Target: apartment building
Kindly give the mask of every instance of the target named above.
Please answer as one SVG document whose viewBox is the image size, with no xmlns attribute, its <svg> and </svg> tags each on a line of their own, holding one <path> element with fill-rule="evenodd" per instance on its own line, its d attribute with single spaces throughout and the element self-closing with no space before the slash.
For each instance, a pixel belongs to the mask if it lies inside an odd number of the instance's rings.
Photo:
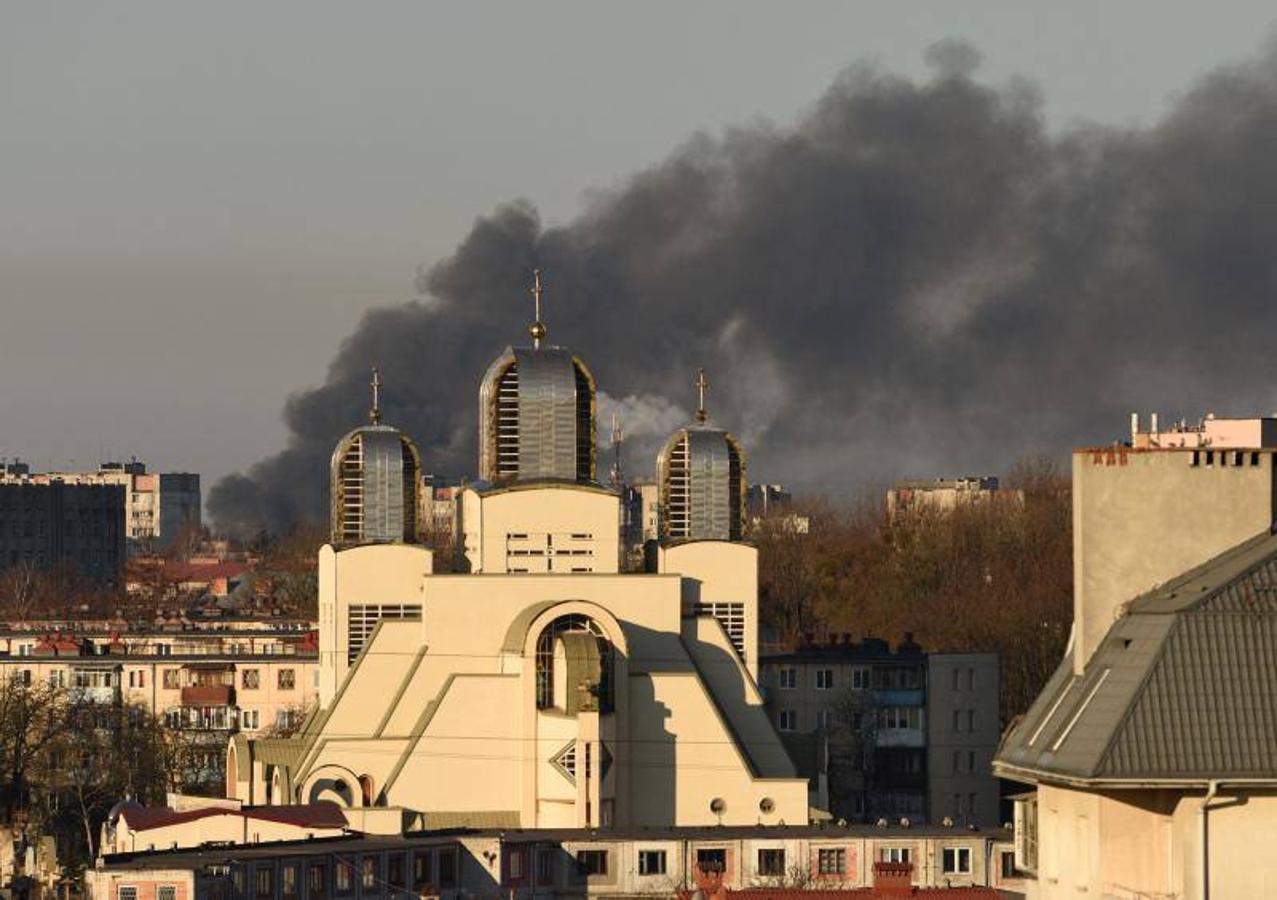
<svg viewBox="0 0 1277 900">
<path fill-rule="evenodd" d="M 779 827 L 625 830 L 487 828 L 334 838 L 106 856 L 87 879 L 89 900 L 136 900 L 168 896 L 180 900 L 318 900 L 322 898 L 501 897 L 576 896 L 606 897 L 673 896 L 692 889 L 708 874 L 729 890 L 841 891 L 852 897 L 872 889 L 884 868 L 904 876 L 894 887 L 904 894 L 955 889 L 970 897 L 1000 896 L 988 889 L 1016 890 L 1021 884 L 1009 867 L 1013 854 L 1009 833 L 1003 829 L 907 828 L 897 826 Z"/>
<path fill-rule="evenodd" d="M 129 553 L 161 550 L 169 546 L 186 527 L 201 525 L 201 492 L 199 475 L 192 473 L 148 473 L 144 463 L 134 459 L 126 462 L 104 462 L 96 471 L 32 473 L 26 463 L 9 464 L 0 470 L 0 485 L 44 485 L 55 484 L 91 486 L 115 486 L 123 489 L 124 496 L 121 522 Z"/>
<path fill-rule="evenodd" d="M 292 729 L 316 702 L 318 679 L 318 645 L 314 632 L 230 632 L 149 633 L 77 635 L 66 630 L 48 633 L 0 633 L 0 680 L 16 679 L 25 684 L 45 684 L 70 690 L 75 697 L 115 706 L 139 706 L 161 717 L 168 727 L 184 732 L 191 740 L 192 779 L 219 787 L 225 783 L 225 751 L 232 734 L 256 735 Z"/>
<path fill-rule="evenodd" d="M 45 483 L 23 480 L 25 476 L 0 476 L 0 571 L 19 565 L 26 565 L 42 571 L 73 571 L 99 584 L 111 584 L 118 581 L 125 561 L 125 490 L 118 485 L 98 484 L 71 484 L 55 481 Z"/>
<path fill-rule="evenodd" d="M 998 825 L 1001 821 L 998 786 L 988 767 L 999 738 L 999 671 L 996 653 L 926 653 L 908 637 L 893 650 L 885 640 L 870 638 L 854 643 L 846 633 L 823 643 L 810 642 L 792 651 L 762 657 L 760 678 L 771 717 L 797 764 L 813 783 L 813 801 L 839 818 L 868 822 L 880 818 L 935 822 L 948 819 L 960 824 Z"/>
</svg>

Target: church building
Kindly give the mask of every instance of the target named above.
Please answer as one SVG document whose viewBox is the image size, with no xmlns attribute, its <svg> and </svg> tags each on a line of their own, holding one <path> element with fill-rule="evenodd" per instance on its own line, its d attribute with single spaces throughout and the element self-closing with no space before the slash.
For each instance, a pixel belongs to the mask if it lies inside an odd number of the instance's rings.
<svg viewBox="0 0 1277 900">
<path fill-rule="evenodd" d="M 530 345 L 505 349 L 488 368 L 479 389 L 479 479 L 464 486 L 457 504 L 457 557 L 450 573 L 435 573 L 432 551 L 413 542 L 415 506 L 405 487 L 421 470 L 416 448 L 406 436 L 382 423 L 374 400 L 374 423 L 345 437 L 333 457 L 333 541 L 319 552 L 320 677 L 318 706 L 295 737 L 253 740 L 238 734 L 228 746 L 227 794 L 246 803 L 292 805 L 331 799 L 344 807 L 397 808 L 429 829 L 464 826 L 530 828 L 808 824 L 808 783 L 799 776 L 767 717 L 758 686 L 757 550 L 744 541 L 745 454 L 738 441 L 706 415 L 703 375 L 697 419 L 671 437 L 656 466 L 662 509 L 661 539 L 644 572 L 620 571 L 619 490 L 597 481 L 595 379 L 580 355 L 546 342 L 538 274 Z"/>
</svg>

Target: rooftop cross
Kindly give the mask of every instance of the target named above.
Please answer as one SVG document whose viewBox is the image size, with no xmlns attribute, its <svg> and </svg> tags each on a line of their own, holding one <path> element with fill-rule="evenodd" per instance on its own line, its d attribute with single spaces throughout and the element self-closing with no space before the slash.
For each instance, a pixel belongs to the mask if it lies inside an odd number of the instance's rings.
<svg viewBox="0 0 1277 900">
<path fill-rule="evenodd" d="M 706 401 L 706 396 L 709 386 L 708 380 L 706 378 L 704 368 L 698 369 L 698 375 L 695 384 L 698 390 L 698 408 L 696 417 L 698 422 L 703 423 L 707 420 Z"/>
<path fill-rule="evenodd" d="M 369 415 L 372 424 L 377 425 L 381 424 L 380 396 L 379 396 L 382 383 L 378 367 L 374 366 L 372 369 L 371 390 L 372 394 L 372 405 Z"/>
<path fill-rule="evenodd" d="M 541 301 L 543 292 L 540 269 L 533 269 L 534 280 L 530 292 L 534 298 L 535 310 L 535 321 L 529 328 L 529 332 L 532 337 L 534 348 L 539 349 L 541 340 L 546 336 L 547 330 L 541 319 Z"/>
</svg>

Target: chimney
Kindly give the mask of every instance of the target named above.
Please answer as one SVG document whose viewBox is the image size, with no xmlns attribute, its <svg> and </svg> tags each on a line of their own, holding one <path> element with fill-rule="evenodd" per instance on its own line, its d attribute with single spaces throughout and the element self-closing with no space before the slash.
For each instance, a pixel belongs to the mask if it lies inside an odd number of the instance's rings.
<svg viewBox="0 0 1277 900">
<path fill-rule="evenodd" d="M 912 881 L 913 867 L 912 863 L 904 862 L 875 862 L 873 866 L 873 897 L 910 896 L 913 892 Z"/>
<path fill-rule="evenodd" d="M 1152 412 L 1150 422 L 1150 432 L 1156 434 L 1158 431 L 1158 414 Z"/>
<path fill-rule="evenodd" d="M 1130 428 L 1132 444 L 1134 444 L 1139 433 L 1139 415 L 1136 411 L 1130 414 Z"/>
</svg>

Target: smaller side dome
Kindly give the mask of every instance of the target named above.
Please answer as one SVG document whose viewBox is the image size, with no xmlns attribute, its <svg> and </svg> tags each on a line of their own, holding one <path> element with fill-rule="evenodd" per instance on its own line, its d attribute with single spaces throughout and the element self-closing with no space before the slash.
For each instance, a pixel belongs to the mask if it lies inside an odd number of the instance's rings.
<svg viewBox="0 0 1277 900">
<path fill-rule="evenodd" d="M 665 444 L 657 459 L 657 481 L 659 493 L 660 537 L 666 540 L 709 540 L 738 541 L 743 539 L 745 528 L 746 457 L 740 442 L 727 431 L 714 425 L 709 419 L 705 409 L 705 393 L 708 386 L 702 369 L 698 377 L 700 400 L 696 421 L 674 433 Z"/>
<path fill-rule="evenodd" d="M 417 541 L 421 462 L 418 448 L 407 435 L 381 422 L 379 395 L 381 384 L 379 372 L 374 368 L 372 385 L 373 399 L 369 425 L 349 431 L 338 443 L 331 458 L 331 540 L 334 545 L 345 546 L 369 543 L 413 543 Z"/>
</svg>

